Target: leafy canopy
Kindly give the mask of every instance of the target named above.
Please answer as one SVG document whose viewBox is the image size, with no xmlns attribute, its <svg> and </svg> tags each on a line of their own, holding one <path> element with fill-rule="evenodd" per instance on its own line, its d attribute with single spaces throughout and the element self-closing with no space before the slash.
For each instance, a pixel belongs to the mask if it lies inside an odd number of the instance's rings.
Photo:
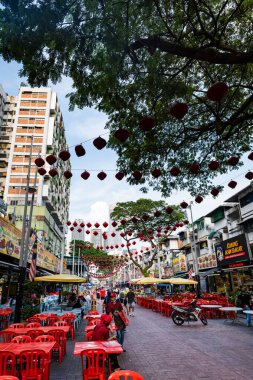
<svg viewBox="0 0 253 380">
<path fill-rule="evenodd" d="M 138 168 L 144 175 L 138 183 L 142 183 L 144 193 L 150 186 L 168 196 L 173 189 L 187 189 L 193 194 L 210 191 L 212 179 L 219 173 L 225 173 L 230 169 L 225 160 L 233 155 L 241 155 L 252 148 L 253 55 L 252 20 L 252 0 L 161 0 L 64 0 L 39 0 L 0 0 L 0 53 L 6 61 L 15 60 L 23 64 L 22 74 L 27 76 L 30 85 L 46 85 L 49 79 L 56 83 L 64 75 L 73 78 L 73 92 L 69 95 L 71 108 L 93 106 L 107 114 L 109 119 L 107 126 L 110 132 L 109 144 L 118 154 L 118 167 L 127 174 L 129 184 L 137 183 L 130 174 Z M 225 81 L 229 87 L 229 95 L 221 102 L 210 102 L 205 93 L 209 85 L 217 81 Z M 170 107 L 179 100 L 189 104 L 189 113 L 180 122 L 169 115 Z M 152 115 L 157 121 L 155 128 L 149 133 L 140 132 L 139 122 L 143 115 Z M 122 126 L 132 133 L 125 144 L 118 143 L 112 133 Z M 198 175 L 189 174 L 188 165 L 197 161 L 202 166 Z M 217 171 L 209 171 L 207 165 L 213 158 L 222 163 Z M 170 176 L 170 168 L 175 164 L 181 168 L 182 174 L 177 178 Z M 149 174 L 153 168 L 161 168 L 163 175 L 156 180 Z"/>
</svg>

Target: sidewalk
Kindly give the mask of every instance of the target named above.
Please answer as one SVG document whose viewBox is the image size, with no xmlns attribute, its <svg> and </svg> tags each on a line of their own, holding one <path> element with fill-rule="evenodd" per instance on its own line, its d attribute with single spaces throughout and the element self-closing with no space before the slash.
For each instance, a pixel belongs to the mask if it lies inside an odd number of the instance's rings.
<svg viewBox="0 0 253 380">
<path fill-rule="evenodd" d="M 204 326 L 199 322 L 178 326 L 174 325 L 171 319 L 146 309 L 137 306 L 135 316 L 130 318 L 130 324 L 127 329 L 124 347 L 127 351 L 119 356 L 119 362 L 122 368 L 136 371 L 141 373 L 145 380 L 217 380 L 241 380 L 253 378 L 253 362 L 252 358 L 253 336 L 253 328 L 248 328 L 243 325 L 235 325 L 218 320 L 210 320 L 208 326 Z M 51 369 L 50 380 L 82 380 L 80 358 L 72 356 L 74 343 L 68 339 L 67 346 L 67 354 L 60 365 L 53 359 Z M 76 334 L 76 341 L 84 341 L 84 323 Z"/>
</svg>

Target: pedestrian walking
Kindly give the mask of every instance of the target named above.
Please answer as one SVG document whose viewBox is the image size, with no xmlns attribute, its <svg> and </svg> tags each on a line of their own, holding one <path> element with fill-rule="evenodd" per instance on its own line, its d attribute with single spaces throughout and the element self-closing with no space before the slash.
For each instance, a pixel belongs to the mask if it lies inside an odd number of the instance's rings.
<svg viewBox="0 0 253 380">
<path fill-rule="evenodd" d="M 117 328 L 117 337 L 118 341 L 122 346 L 123 347 L 124 340 L 124 336 L 126 325 L 127 318 L 123 310 L 123 306 L 120 302 L 116 302 L 116 295 L 115 293 L 111 293 L 111 302 L 109 302 L 107 307 L 107 311 L 114 319 L 115 324 Z"/>
<path fill-rule="evenodd" d="M 130 316 L 134 317 L 135 300 L 135 294 L 132 289 L 130 289 L 126 296 L 127 298 L 127 304 L 129 315 Z"/>
</svg>

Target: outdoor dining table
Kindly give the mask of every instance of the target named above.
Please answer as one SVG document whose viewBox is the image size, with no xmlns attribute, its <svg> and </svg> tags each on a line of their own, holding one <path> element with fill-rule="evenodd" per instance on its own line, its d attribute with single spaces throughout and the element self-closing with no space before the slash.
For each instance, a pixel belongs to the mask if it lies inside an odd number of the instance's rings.
<svg viewBox="0 0 253 380">
<path fill-rule="evenodd" d="M 225 322 L 227 321 L 238 322 L 237 313 L 238 311 L 242 311 L 243 309 L 239 307 L 222 307 L 218 309 L 221 311 L 223 311 L 227 313 L 226 315 L 226 319 L 223 321 Z M 235 318 L 231 318 L 231 316 L 229 319 L 229 314 L 230 312 L 234 312 Z"/>
<path fill-rule="evenodd" d="M 15 355 L 19 355 L 22 351 L 27 350 L 43 350 L 50 359 L 51 357 L 51 353 L 55 344 L 55 342 L 39 342 L 21 343 L 23 344 L 18 343 L 14 343 L 10 342 L 11 343 L 0 343 L 0 351 L 8 351 L 14 353 Z"/>
<path fill-rule="evenodd" d="M 108 354 L 119 354 L 123 353 L 123 349 L 121 345 L 115 340 L 111 341 L 98 341 L 80 342 L 76 342 L 75 345 L 73 355 L 76 356 L 80 356 L 81 352 L 86 349 L 104 349 L 107 355 Z"/>
<path fill-rule="evenodd" d="M 26 335 L 27 333 L 28 332 L 32 330 L 39 330 L 43 332 L 44 334 L 48 334 L 50 331 L 55 330 L 62 330 L 66 336 L 70 329 L 70 326 L 40 326 L 42 327 L 30 328 L 25 327 L 23 328 L 12 328 L 10 327 L 2 331 L 10 332 L 14 333 L 16 335 Z"/>
<path fill-rule="evenodd" d="M 100 319 L 101 318 L 101 314 L 96 314 L 98 315 L 86 315 L 82 318 L 85 320 L 90 319 L 92 320 L 93 319 Z"/>
<path fill-rule="evenodd" d="M 251 325 L 251 315 L 253 315 L 253 310 L 244 310 L 243 313 L 246 314 L 247 318 L 247 326 L 250 327 Z"/>
<path fill-rule="evenodd" d="M 84 330 L 86 333 L 90 331 L 93 331 L 96 325 L 87 325 Z M 111 331 L 116 331 L 117 329 L 117 325 L 116 327 L 115 323 L 111 323 L 109 327 Z"/>
<path fill-rule="evenodd" d="M 205 308 L 212 309 L 222 308 L 222 305 L 207 304 L 203 305 L 200 305 L 201 308 Z"/>
</svg>

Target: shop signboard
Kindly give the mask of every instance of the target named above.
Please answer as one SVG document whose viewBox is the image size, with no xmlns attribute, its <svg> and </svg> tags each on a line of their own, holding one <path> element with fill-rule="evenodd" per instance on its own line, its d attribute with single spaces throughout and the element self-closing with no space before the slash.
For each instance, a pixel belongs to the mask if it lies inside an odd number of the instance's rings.
<svg viewBox="0 0 253 380">
<path fill-rule="evenodd" d="M 186 259 L 186 255 L 182 253 L 178 253 L 180 254 L 176 254 L 176 256 L 172 259 L 173 269 L 174 274 L 185 272 L 187 271 Z"/>
<path fill-rule="evenodd" d="M 248 247 L 245 235 L 242 234 L 226 240 L 219 243 L 215 245 L 215 249 L 217 260 L 218 266 L 224 268 L 234 268 L 243 266 L 248 264 L 249 260 L 249 254 Z"/>
<path fill-rule="evenodd" d="M 213 254 L 207 253 L 209 254 L 200 255 L 202 256 L 198 257 L 198 268 L 201 270 L 210 268 L 217 267 L 217 263 L 216 256 L 217 255 Z"/>
<path fill-rule="evenodd" d="M 0 218 L 0 253 L 19 259 L 20 253 L 21 231 L 14 226 L 6 220 L 1 217 Z"/>
</svg>

